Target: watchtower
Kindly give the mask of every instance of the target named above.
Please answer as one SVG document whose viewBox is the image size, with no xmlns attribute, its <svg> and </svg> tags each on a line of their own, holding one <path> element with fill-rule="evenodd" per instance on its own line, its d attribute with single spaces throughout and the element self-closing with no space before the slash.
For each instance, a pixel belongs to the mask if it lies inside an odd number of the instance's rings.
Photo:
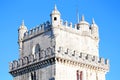
<svg viewBox="0 0 120 80">
<path fill-rule="evenodd" d="M 28 30 L 23 21 L 18 31 L 19 35 L 18 34 L 19 54 L 20 56 L 18 60 L 14 60 L 14 61 L 10 63 L 10 73 L 14 78 L 14 80 L 92 80 L 105 80 L 105 76 L 106 74 L 109 70 L 109 60 L 102 58 L 99 57 L 99 36 L 98 27 L 93 18 L 92 23 L 93 24 L 90 24 L 86 21 L 85 20 L 84 16 L 81 17 L 81 21 L 74 25 L 70 22 L 69 24 L 66 20 L 64 23 L 61 19 L 61 15 L 56 6 L 55 6 L 51 14 L 50 13 L 50 18 L 51 20 L 39 25 L 40 26 L 36 26 L 36 28 L 29 30 Z"/>
</svg>

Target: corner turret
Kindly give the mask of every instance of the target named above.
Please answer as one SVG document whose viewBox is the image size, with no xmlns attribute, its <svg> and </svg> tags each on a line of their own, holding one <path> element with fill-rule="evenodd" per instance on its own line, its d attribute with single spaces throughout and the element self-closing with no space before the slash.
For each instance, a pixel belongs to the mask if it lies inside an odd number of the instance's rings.
<svg viewBox="0 0 120 80">
<path fill-rule="evenodd" d="M 24 21 L 22 21 L 22 23 L 19 28 L 18 31 L 18 38 L 19 50 L 20 55 L 22 52 L 22 41 L 24 37 L 24 33 L 28 31 L 26 26 L 24 25 Z"/>
<path fill-rule="evenodd" d="M 98 40 L 99 38 L 98 27 L 94 20 L 95 19 L 92 19 L 91 32 L 91 33 L 93 37 L 93 38 Z"/>
<path fill-rule="evenodd" d="M 56 26 L 60 25 L 60 19 L 61 21 L 60 14 L 60 13 L 57 9 L 56 4 L 54 8 L 54 9 L 50 15 L 51 16 L 51 20 L 52 26 Z"/>
</svg>

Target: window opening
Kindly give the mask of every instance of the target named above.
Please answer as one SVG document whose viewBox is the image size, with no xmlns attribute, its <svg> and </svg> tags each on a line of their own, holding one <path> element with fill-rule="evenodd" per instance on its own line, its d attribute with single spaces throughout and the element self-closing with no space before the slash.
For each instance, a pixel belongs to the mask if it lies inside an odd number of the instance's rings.
<svg viewBox="0 0 120 80">
<path fill-rule="evenodd" d="M 58 20 L 57 19 L 57 17 L 54 17 L 54 21 Z"/>
</svg>

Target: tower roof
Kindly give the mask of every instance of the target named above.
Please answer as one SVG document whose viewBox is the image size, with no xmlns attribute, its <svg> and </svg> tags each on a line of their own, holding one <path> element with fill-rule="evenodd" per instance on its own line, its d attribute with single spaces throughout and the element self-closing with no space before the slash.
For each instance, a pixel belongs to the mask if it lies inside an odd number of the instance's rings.
<svg viewBox="0 0 120 80">
<path fill-rule="evenodd" d="M 55 14 L 60 15 L 60 12 L 58 10 L 56 5 L 55 4 L 54 9 L 51 14 Z"/>
<path fill-rule="evenodd" d="M 24 23 L 24 20 L 22 20 L 22 22 L 19 28 L 19 29 L 23 29 L 27 30 L 27 28 Z"/>
<path fill-rule="evenodd" d="M 95 22 L 94 18 L 93 17 L 91 27 L 98 27 L 96 23 Z"/>
<path fill-rule="evenodd" d="M 85 20 L 84 15 L 82 15 L 81 20 L 79 23 L 80 25 L 84 24 L 88 25 L 90 24 L 86 21 Z"/>
</svg>

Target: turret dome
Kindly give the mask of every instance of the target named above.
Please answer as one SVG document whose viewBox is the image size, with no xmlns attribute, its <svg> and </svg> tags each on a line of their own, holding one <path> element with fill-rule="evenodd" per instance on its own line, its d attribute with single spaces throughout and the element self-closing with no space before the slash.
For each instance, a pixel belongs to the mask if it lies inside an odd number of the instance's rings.
<svg viewBox="0 0 120 80">
<path fill-rule="evenodd" d="M 24 24 L 24 20 L 23 20 L 21 25 L 20 25 L 19 29 L 23 29 L 27 31 L 27 28 Z"/>
<path fill-rule="evenodd" d="M 84 16 L 82 16 L 81 21 L 78 23 L 81 25 L 89 25 L 89 24 L 86 20 L 85 22 Z"/>
<path fill-rule="evenodd" d="M 95 27 L 98 28 L 97 24 L 95 22 L 93 18 L 92 21 L 91 28 Z"/>
<path fill-rule="evenodd" d="M 60 13 L 57 9 L 56 4 L 54 8 L 54 9 L 51 14 L 51 15 L 55 14 L 60 15 Z"/>
<path fill-rule="evenodd" d="M 50 15 L 51 16 L 51 20 L 52 26 L 56 26 L 60 25 L 60 19 L 61 21 L 60 14 L 60 13 L 57 9 L 56 4 L 54 8 L 54 9 Z"/>
</svg>

